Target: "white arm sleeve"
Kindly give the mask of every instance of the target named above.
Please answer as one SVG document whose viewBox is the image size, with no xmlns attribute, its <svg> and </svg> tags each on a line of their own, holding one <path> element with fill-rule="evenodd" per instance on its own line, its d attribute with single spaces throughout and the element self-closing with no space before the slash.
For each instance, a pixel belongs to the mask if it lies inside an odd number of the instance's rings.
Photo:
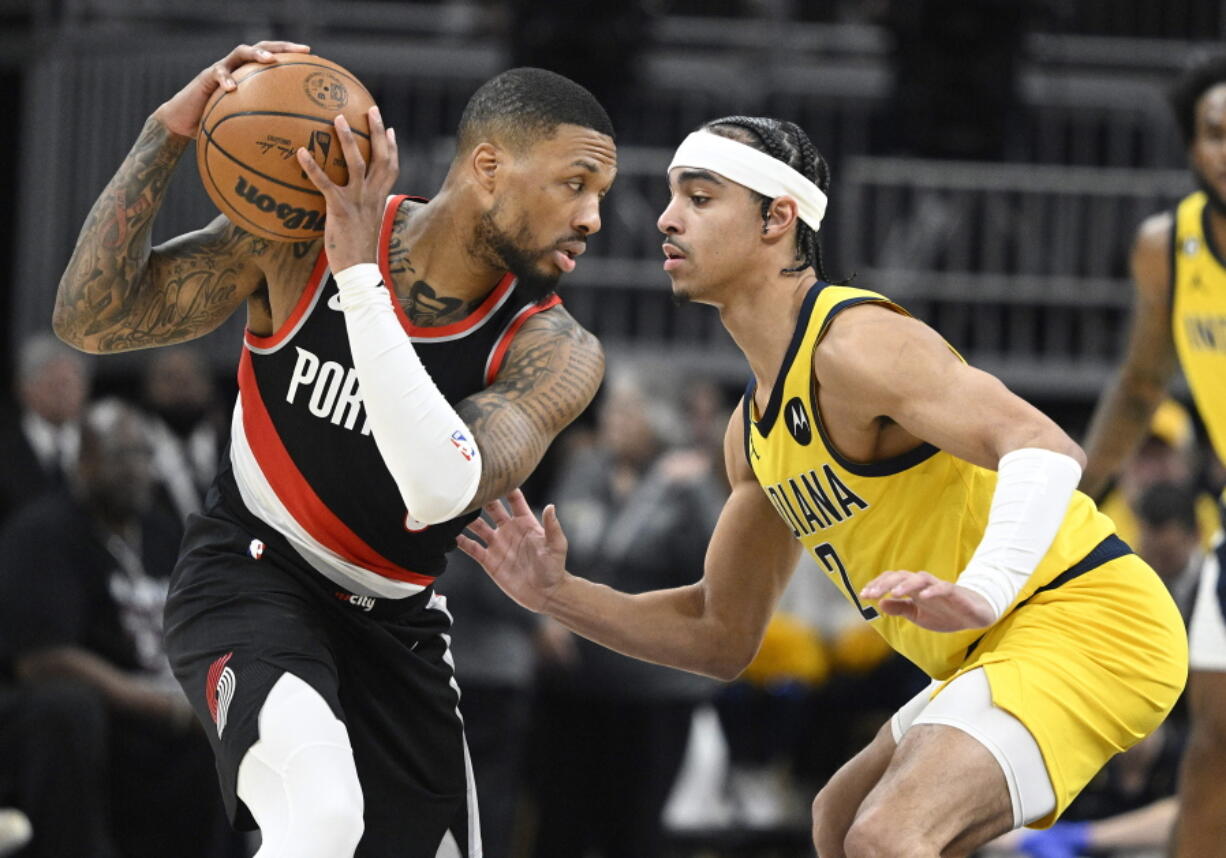
<svg viewBox="0 0 1226 858">
<path fill-rule="evenodd" d="M 429 525 L 452 519 L 467 509 L 476 493 L 481 474 L 481 456 L 470 430 L 436 387 L 397 318 L 377 264 L 365 263 L 334 273 L 362 398 L 376 445 L 399 490 L 410 516 Z"/>
<path fill-rule="evenodd" d="M 1010 452 L 1001 458 L 998 467 L 998 479 L 984 535 L 977 549 L 956 583 L 983 596 L 999 619 L 1015 599 L 1048 551 L 1058 532 L 1082 473 L 1080 465 L 1069 456 L 1045 449 L 1025 448 Z"/>
</svg>

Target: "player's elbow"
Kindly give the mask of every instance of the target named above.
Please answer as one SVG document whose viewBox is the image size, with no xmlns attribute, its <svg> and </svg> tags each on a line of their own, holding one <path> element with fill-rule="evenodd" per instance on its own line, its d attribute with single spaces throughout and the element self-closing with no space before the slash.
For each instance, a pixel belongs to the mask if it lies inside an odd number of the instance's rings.
<svg viewBox="0 0 1226 858">
<path fill-rule="evenodd" d="M 454 519 L 469 509 L 476 494 L 480 479 L 480 465 L 457 470 L 449 479 L 418 485 L 401 485 L 401 494 L 410 518 L 423 525 L 436 525 Z M 406 522 L 406 526 L 412 527 L 412 522 Z"/>
<path fill-rule="evenodd" d="M 714 648 L 704 673 L 723 682 L 733 682 L 743 674 L 756 656 L 759 641 L 751 642 L 729 642 Z"/>
</svg>

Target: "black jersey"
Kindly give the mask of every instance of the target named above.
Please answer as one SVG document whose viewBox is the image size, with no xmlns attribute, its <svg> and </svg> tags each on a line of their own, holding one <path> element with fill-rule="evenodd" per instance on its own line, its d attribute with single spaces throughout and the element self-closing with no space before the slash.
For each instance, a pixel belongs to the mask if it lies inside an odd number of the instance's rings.
<svg viewBox="0 0 1226 858">
<path fill-rule="evenodd" d="M 381 457 L 368 424 L 349 347 L 343 311 L 339 309 L 337 287 L 322 249 L 310 280 L 288 320 L 268 338 L 247 333 L 239 370 L 239 396 L 235 408 L 229 474 L 222 477 L 222 489 L 236 490 L 246 508 L 287 537 L 310 564 L 330 578 L 360 592 L 389 597 L 416 593 L 441 573 L 456 536 L 474 516 L 470 514 L 429 527 L 413 519 Z M 397 302 L 392 304 L 428 373 L 448 401 L 453 404 L 493 383 L 513 336 L 531 315 L 561 303 L 556 295 L 539 304 L 517 298 L 514 278 L 507 273 L 475 311 L 461 321 L 446 326 L 419 328 L 410 322 Z M 388 242 L 396 210 L 405 196 L 389 198 L 380 237 L 379 262 L 386 284 L 392 281 L 387 262 Z"/>
</svg>

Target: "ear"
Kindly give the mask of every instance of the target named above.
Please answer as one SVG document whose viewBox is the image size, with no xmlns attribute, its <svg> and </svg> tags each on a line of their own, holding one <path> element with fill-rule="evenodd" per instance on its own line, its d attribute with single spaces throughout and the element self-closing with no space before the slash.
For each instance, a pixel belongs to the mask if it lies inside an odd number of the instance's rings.
<svg viewBox="0 0 1226 858">
<path fill-rule="evenodd" d="M 471 176 L 476 183 L 485 191 L 492 193 L 497 183 L 499 170 L 505 167 L 505 153 L 494 144 L 489 142 L 483 142 L 474 147 L 468 158 Z"/>
<path fill-rule="evenodd" d="M 792 228 L 798 221 L 798 204 L 794 198 L 784 195 L 772 200 L 763 225 L 763 239 L 768 242 L 773 243 L 791 234 Z"/>
</svg>

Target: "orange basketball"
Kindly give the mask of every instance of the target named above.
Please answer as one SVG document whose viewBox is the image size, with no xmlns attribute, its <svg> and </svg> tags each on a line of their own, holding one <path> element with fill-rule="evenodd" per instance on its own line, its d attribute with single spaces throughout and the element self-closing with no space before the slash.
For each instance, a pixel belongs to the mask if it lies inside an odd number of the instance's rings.
<svg viewBox="0 0 1226 858">
<path fill-rule="evenodd" d="M 310 54 L 281 53 L 274 64 L 249 63 L 234 71 L 235 90 L 228 92 L 219 87 L 205 106 L 197 141 L 197 163 L 204 187 L 215 204 L 231 221 L 251 233 L 274 241 L 298 241 L 320 237 L 324 232 L 325 200 L 299 166 L 295 153 L 300 146 L 308 149 L 333 181 L 342 184 L 348 180 L 347 166 L 332 122 L 342 112 L 355 132 L 363 158 L 370 159 L 369 125 L 366 113 L 374 102 L 368 91 L 354 76 L 338 64 Z"/>
</svg>

